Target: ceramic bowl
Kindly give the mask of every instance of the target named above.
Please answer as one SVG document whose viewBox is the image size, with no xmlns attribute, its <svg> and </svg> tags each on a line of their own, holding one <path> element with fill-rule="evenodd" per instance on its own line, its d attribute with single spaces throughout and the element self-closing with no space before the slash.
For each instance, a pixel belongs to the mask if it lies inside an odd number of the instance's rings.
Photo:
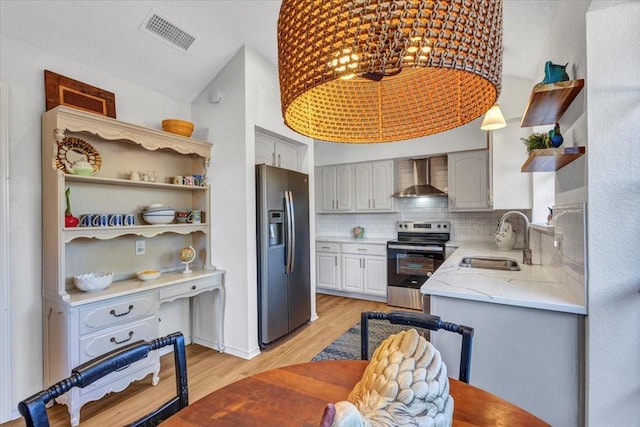
<svg viewBox="0 0 640 427">
<path fill-rule="evenodd" d="M 96 272 L 94 273 L 90 273 L 82 274 L 74 276 L 74 285 L 79 289 L 86 292 L 95 292 L 103 290 L 107 288 L 112 283 L 113 277 L 113 272 Z"/>
<path fill-rule="evenodd" d="M 143 281 L 154 280 L 161 276 L 161 272 L 158 270 L 143 270 L 145 271 L 138 272 L 136 273 L 138 278 Z"/>
<path fill-rule="evenodd" d="M 194 129 L 194 124 L 190 122 L 176 119 L 167 119 L 162 121 L 162 128 L 164 131 L 188 137 L 190 137 Z"/>
<path fill-rule="evenodd" d="M 152 212 L 148 212 L 150 213 L 144 212 L 142 214 L 143 220 L 149 224 L 168 224 L 174 221 L 175 215 L 174 209 L 172 213 L 161 213 L 163 214 Z"/>
</svg>

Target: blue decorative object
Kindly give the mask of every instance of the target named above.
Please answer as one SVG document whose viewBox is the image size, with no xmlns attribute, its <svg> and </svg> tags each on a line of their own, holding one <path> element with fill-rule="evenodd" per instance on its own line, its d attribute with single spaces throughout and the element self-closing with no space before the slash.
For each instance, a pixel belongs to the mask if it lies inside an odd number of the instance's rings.
<svg viewBox="0 0 640 427">
<path fill-rule="evenodd" d="M 544 80 L 539 84 L 546 84 L 569 80 L 569 76 L 566 72 L 566 68 L 568 63 L 564 65 L 554 64 L 550 61 L 545 62 L 545 75 Z"/>
<path fill-rule="evenodd" d="M 557 148 L 558 147 L 563 143 L 563 137 L 560 132 L 560 127 L 558 123 L 556 123 L 554 129 L 553 129 L 548 133 L 550 141 L 552 146 Z"/>
</svg>

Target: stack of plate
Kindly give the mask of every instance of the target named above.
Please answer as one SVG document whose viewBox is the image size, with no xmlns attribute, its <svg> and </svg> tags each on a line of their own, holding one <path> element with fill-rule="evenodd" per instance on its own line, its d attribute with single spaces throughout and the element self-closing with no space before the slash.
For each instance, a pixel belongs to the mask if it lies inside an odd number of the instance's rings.
<svg viewBox="0 0 640 427">
<path fill-rule="evenodd" d="M 168 224 L 174 221 L 175 215 L 175 209 L 164 206 L 160 204 L 152 204 L 147 207 L 142 213 L 143 220 L 149 224 Z"/>
</svg>

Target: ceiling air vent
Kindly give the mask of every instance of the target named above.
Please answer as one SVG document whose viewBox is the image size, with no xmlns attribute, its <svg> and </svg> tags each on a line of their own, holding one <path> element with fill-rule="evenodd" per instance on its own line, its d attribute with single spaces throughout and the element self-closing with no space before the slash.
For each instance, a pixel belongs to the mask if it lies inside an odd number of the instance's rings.
<svg viewBox="0 0 640 427">
<path fill-rule="evenodd" d="M 140 26 L 140 30 L 171 44 L 174 47 L 184 52 L 186 52 L 195 40 L 195 37 L 189 34 L 156 13 L 152 10 Z"/>
</svg>

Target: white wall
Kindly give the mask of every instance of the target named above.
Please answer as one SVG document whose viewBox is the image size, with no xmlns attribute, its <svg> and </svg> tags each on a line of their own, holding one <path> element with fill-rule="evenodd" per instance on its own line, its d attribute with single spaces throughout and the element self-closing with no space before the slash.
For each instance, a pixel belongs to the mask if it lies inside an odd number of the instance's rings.
<svg viewBox="0 0 640 427">
<path fill-rule="evenodd" d="M 315 166 L 378 160 L 394 158 L 404 158 L 442 154 L 449 152 L 487 148 L 485 132 L 480 130 L 482 117 L 470 123 L 448 131 L 420 138 L 397 142 L 369 144 L 348 144 L 327 142 L 315 140 Z"/>
<path fill-rule="evenodd" d="M 10 116 L 9 141 L 9 174 L 20 179 L 12 179 L 9 187 L 10 215 L 12 219 L 10 233 L 10 265 L 14 266 L 10 274 L 11 293 L 12 383 L 11 392 L 12 408 L 16 407 L 19 400 L 42 388 L 42 332 L 41 328 L 42 242 L 41 175 L 40 171 L 41 145 L 40 124 L 45 105 L 43 69 L 47 69 L 115 93 L 117 118 L 121 120 L 159 129 L 162 118 L 172 117 L 190 118 L 190 106 L 173 100 L 162 94 L 154 92 L 119 78 L 2 35 L 2 60 L 0 64 L 0 77 L 9 87 L 9 112 Z"/>
<path fill-rule="evenodd" d="M 245 48 L 246 56 L 246 96 L 247 102 L 245 127 L 246 125 L 248 149 L 247 153 L 251 171 L 252 183 L 255 178 L 253 165 L 255 164 L 255 130 L 256 126 L 268 131 L 271 135 L 278 135 L 297 143 L 300 171 L 309 175 L 309 207 L 310 255 L 311 315 L 311 321 L 317 320 L 315 292 L 315 214 L 315 180 L 314 171 L 315 157 L 313 140 L 292 130 L 285 125 L 281 110 L 281 106 L 278 73 L 277 65 L 272 63 L 250 49 Z M 250 212 L 255 212 L 255 187 L 253 184 L 247 191 Z M 248 282 L 248 286 L 254 286 L 257 282 L 257 267 L 254 263 L 251 270 L 255 276 Z M 255 230 L 256 224 L 254 215 L 251 222 L 247 224 L 248 230 Z M 251 313 L 252 317 L 258 313 Z"/>
<path fill-rule="evenodd" d="M 586 62 L 585 15 L 591 1 L 558 2 L 553 22 L 549 30 L 538 68 L 538 74 L 532 83 L 536 84 L 543 80 L 545 61 L 550 60 L 555 64 L 563 64 L 568 63 L 567 72 L 571 80 L 585 78 L 585 87 L 589 85 Z M 586 168 L 587 162 L 587 156 L 583 156 L 559 170 L 555 174 L 555 197 L 554 204 L 562 205 L 575 203 L 586 202 L 587 182 Z M 577 96 L 559 121 L 564 140 L 562 147 L 587 146 L 586 97 L 587 90 L 583 89 Z M 544 181 L 550 178 L 542 174 L 534 178 L 535 196 L 541 199 L 534 199 L 534 220 L 539 221 L 546 216 L 548 212 L 545 206 L 549 206 L 544 189 Z M 533 127 L 532 132 L 547 132 L 552 129 L 553 125 Z"/>
<path fill-rule="evenodd" d="M 247 286 L 256 281 L 255 260 L 256 255 L 255 228 L 255 203 L 252 199 L 254 193 L 246 190 L 255 186 L 253 178 L 253 148 L 249 142 L 246 124 L 246 53 L 244 47 L 236 54 L 192 103 L 193 119 L 204 124 L 208 131 L 208 138 L 214 143 L 209 176 L 212 189 L 212 259 L 214 265 L 227 271 L 225 278 L 226 299 L 225 304 L 225 344 L 227 352 L 245 358 L 253 357 L 259 353 L 257 333 L 257 305 L 256 286 Z M 210 104 L 209 94 L 212 89 L 220 89 L 225 94 L 220 104 Z"/>
<path fill-rule="evenodd" d="M 588 161 L 588 286 L 587 351 L 587 420 L 589 426 L 624 426 L 637 425 L 640 418 L 640 262 L 640 230 L 637 214 L 640 210 L 640 147 L 637 137 L 640 131 L 640 29 L 640 5 L 633 0 L 617 6 L 605 1 L 593 3 L 586 17 L 588 80 L 587 79 L 589 148 Z"/>
<path fill-rule="evenodd" d="M 12 410 L 10 397 L 6 393 L 11 389 L 12 381 L 11 358 L 11 350 L 10 307 L 10 261 L 9 257 L 10 249 L 9 229 L 11 225 L 9 211 L 9 184 L 10 180 L 9 169 L 9 115 L 8 111 L 9 99 L 9 87 L 4 81 L 0 81 L 0 207 L 0 323 L 2 331 L 0 338 L 0 422 L 9 419 Z"/>
<path fill-rule="evenodd" d="M 313 141 L 298 134 L 284 126 L 280 110 L 279 90 L 276 66 L 249 49 L 243 47 L 192 103 L 193 118 L 197 123 L 206 123 L 207 136 L 214 144 L 211 166 L 213 249 L 213 263 L 219 268 L 226 269 L 225 285 L 227 296 L 225 314 L 225 338 L 226 352 L 244 358 L 251 358 L 259 354 L 257 322 L 257 289 L 255 191 L 255 130 L 256 126 L 298 142 L 303 146 L 307 146 Z M 221 104 L 210 104 L 209 93 L 215 89 L 221 89 L 224 95 Z M 305 156 L 303 163 L 313 170 L 313 149 L 301 150 Z M 315 217 L 311 217 L 311 239 L 314 243 Z M 316 317 L 315 298 L 312 302 L 312 319 Z M 314 211 L 312 191 L 310 209 Z M 316 274 L 313 262 L 311 274 Z M 313 180 L 309 186 L 313 192 Z"/>
</svg>

